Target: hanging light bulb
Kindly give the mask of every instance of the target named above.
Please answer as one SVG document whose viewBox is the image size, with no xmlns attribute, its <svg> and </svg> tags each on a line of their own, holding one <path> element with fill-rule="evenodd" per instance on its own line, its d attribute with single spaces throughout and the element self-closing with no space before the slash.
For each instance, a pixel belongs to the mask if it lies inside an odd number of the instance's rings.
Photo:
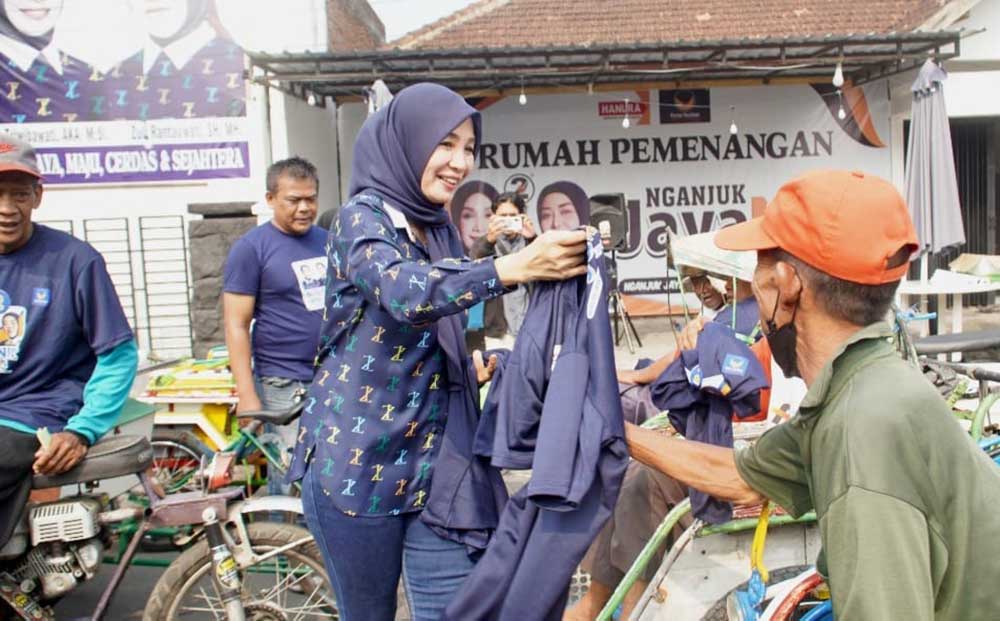
<svg viewBox="0 0 1000 621">
<path fill-rule="evenodd" d="M 316 104 L 316 98 L 314 94 L 310 92 L 307 98 L 307 102 L 309 106 L 315 106 Z"/>
<path fill-rule="evenodd" d="M 731 116 L 731 123 L 729 127 L 729 131 L 731 135 L 737 135 L 739 130 L 735 121 L 735 106 L 730 106 Z"/>
<path fill-rule="evenodd" d="M 832 84 L 838 88 L 842 87 L 845 81 L 843 71 L 842 62 L 838 62 L 832 79 Z"/>
<path fill-rule="evenodd" d="M 839 105 L 837 115 L 840 120 L 844 120 L 846 117 L 846 112 L 843 105 L 842 97 L 842 93 L 839 89 L 837 92 L 839 101 Z"/>
<path fill-rule="evenodd" d="M 527 104 L 527 98 L 524 89 L 524 82 L 522 77 L 521 82 L 521 89 L 520 94 L 518 100 L 519 104 L 523 106 Z"/>
<path fill-rule="evenodd" d="M 630 128 L 630 121 L 628 116 L 625 116 L 622 122 L 622 127 L 626 129 Z"/>
</svg>

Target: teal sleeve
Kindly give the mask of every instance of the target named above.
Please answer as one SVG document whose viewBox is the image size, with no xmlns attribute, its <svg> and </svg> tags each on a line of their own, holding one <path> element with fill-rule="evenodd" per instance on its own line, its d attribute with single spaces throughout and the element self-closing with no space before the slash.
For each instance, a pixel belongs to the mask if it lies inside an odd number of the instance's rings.
<svg viewBox="0 0 1000 621">
<path fill-rule="evenodd" d="M 83 395 L 84 403 L 80 411 L 68 421 L 65 429 L 82 434 L 93 444 L 111 429 L 118 419 L 136 376 L 138 360 L 138 351 L 134 340 L 127 340 L 105 353 L 98 356 L 96 365 L 90 379 L 85 386 Z"/>
</svg>

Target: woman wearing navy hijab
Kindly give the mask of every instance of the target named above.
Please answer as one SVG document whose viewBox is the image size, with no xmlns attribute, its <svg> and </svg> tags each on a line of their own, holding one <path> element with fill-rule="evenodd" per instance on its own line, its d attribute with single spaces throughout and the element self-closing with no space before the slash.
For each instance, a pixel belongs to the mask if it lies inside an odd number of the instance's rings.
<svg viewBox="0 0 1000 621">
<path fill-rule="evenodd" d="M 323 553 L 344 621 L 392 621 L 395 611 L 397 586 L 401 572 L 413 620 L 436 621 L 474 564 L 469 552 L 483 549 L 505 499 L 500 473 L 472 454 L 471 447 L 478 414 L 478 386 L 491 377 L 495 360 L 485 364 L 479 351 L 470 359 L 463 341 L 463 315 L 467 308 L 530 281 L 564 279 L 585 273 L 585 239 L 583 231 L 553 231 L 519 252 L 497 259 L 468 260 L 444 206 L 472 169 L 481 134 L 480 114 L 457 94 L 439 85 L 419 84 L 402 90 L 391 103 L 366 120 L 355 144 L 349 199 L 330 228 L 324 321 L 316 375 L 309 393 L 289 478 L 301 479 L 307 522 Z"/>
</svg>

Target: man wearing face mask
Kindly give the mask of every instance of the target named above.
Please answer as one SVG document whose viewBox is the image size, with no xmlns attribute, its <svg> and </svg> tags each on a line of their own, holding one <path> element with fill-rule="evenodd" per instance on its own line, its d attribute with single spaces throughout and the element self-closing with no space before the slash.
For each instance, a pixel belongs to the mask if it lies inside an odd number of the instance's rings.
<svg viewBox="0 0 1000 621">
<path fill-rule="evenodd" d="M 858 172 L 816 171 L 784 184 L 760 218 L 720 231 L 715 243 L 726 250 L 757 250 L 758 261 L 753 284 L 767 338 L 775 360 L 787 375 L 801 376 L 810 388 L 795 418 L 765 433 L 753 447 L 739 451 L 676 440 L 630 426 L 626 429 L 632 457 L 715 497 L 739 504 L 754 504 L 768 497 L 797 517 L 814 508 L 819 518 L 823 547 L 816 565 L 829 582 L 837 621 L 884 619 L 958 620 L 994 618 L 991 586 L 1000 578 L 1000 515 L 1000 472 L 959 426 L 946 403 L 918 371 L 896 356 L 886 315 L 918 241 L 903 199 L 888 181 Z"/>
</svg>

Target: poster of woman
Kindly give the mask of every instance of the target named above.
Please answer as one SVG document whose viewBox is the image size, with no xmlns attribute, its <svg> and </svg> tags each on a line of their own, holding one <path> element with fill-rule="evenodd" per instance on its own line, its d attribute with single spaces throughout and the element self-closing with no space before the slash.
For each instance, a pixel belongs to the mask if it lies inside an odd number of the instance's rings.
<svg viewBox="0 0 1000 621">
<path fill-rule="evenodd" d="M 589 223 L 589 199 L 585 191 L 578 185 L 570 181 L 558 181 L 545 186 L 538 196 L 537 205 L 538 221 L 543 233 L 551 229 L 562 230 L 571 230 Z"/>
<path fill-rule="evenodd" d="M 458 230 L 465 252 L 468 254 L 476 240 L 487 232 L 489 219 L 492 215 L 491 206 L 498 195 L 497 191 L 491 184 L 480 181 L 470 181 L 459 187 L 453 195 L 450 206 L 452 221 Z"/>
</svg>

